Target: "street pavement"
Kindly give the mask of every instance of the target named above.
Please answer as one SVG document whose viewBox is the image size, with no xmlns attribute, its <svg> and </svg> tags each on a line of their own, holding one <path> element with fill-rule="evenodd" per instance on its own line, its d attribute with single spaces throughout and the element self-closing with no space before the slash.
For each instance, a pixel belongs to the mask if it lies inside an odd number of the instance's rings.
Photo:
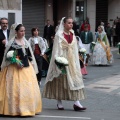
<svg viewBox="0 0 120 120">
<path fill-rule="evenodd" d="M 58 110 L 57 111 L 56 100 L 51 100 L 44 98 L 43 99 L 43 109 L 42 113 L 39 114 L 34 117 L 7 117 L 1 116 L 0 119 L 12 119 L 10 120 L 17 119 L 22 119 L 29 120 L 27 119 L 36 120 L 81 120 L 120 120 L 120 63 L 120 55 L 117 54 L 117 48 L 112 48 L 112 50 L 114 57 L 114 62 L 112 65 L 108 66 L 96 66 L 90 65 L 87 67 L 88 73 L 89 74 L 83 77 L 86 79 L 84 79 L 86 95 L 87 98 L 80 102 L 84 105 L 83 106 L 87 107 L 87 110 L 83 112 L 75 112 L 73 109 L 73 101 L 63 101 L 63 103 L 65 110 L 62 111 Z M 42 79 L 41 92 L 42 92 L 44 86 L 45 78 Z"/>
</svg>

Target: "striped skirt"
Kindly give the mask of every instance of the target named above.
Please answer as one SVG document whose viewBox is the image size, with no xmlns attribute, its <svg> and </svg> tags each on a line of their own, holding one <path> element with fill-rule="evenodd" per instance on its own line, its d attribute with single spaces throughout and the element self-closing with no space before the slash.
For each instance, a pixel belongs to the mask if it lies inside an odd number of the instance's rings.
<svg viewBox="0 0 120 120">
<path fill-rule="evenodd" d="M 55 79 L 52 81 L 47 82 L 43 90 L 43 97 L 46 98 L 50 99 L 63 100 L 69 100 L 73 101 L 85 99 L 85 94 L 84 89 L 74 90 L 70 90 L 67 79 L 66 75 L 63 75 L 57 78 L 53 78 Z"/>
</svg>

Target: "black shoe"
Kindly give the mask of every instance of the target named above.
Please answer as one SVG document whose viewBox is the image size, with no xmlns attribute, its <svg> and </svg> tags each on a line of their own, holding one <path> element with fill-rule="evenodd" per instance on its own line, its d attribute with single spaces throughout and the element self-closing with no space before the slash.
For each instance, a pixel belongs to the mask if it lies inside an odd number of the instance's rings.
<svg viewBox="0 0 120 120">
<path fill-rule="evenodd" d="M 82 107 L 80 107 L 74 104 L 73 107 L 75 111 L 82 111 L 87 109 L 88 108 Z"/>
</svg>

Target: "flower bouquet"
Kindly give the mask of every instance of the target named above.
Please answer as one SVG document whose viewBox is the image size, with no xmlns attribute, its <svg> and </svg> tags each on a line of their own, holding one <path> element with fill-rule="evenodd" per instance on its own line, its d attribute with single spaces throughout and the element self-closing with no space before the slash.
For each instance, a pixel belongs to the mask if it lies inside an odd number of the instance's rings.
<svg viewBox="0 0 120 120">
<path fill-rule="evenodd" d="M 82 48 L 79 50 L 81 54 L 82 54 L 86 53 L 86 49 L 84 48 Z"/>
<path fill-rule="evenodd" d="M 95 45 L 96 44 L 93 40 L 92 44 Z"/>
<path fill-rule="evenodd" d="M 7 60 L 10 61 L 11 64 L 17 64 L 21 67 L 23 67 L 23 63 L 22 65 L 20 58 L 19 60 L 19 56 L 17 56 L 17 52 L 13 50 L 12 50 L 8 52 L 6 58 L 7 56 Z"/>
<path fill-rule="evenodd" d="M 70 65 L 68 64 L 68 60 L 66 58 L 62 57 L 58 57 L 55 59 L 55 63 L 62 72 L 62 74 L 66 74 L 66 71 L 65 66 L 66 66 Z"/>
<path fill-rule="evenodd" d="M 90 47 L 91 52 L 93 53 L 94 48 L 96 44 L 95 42 L 91 42 Z"/>
<path fill-rule="evenodd" d="M 80 55 L 82 58 L 83 63 L 85 64 L 87 56 L 86 55 L 86 49 L 84 48 L 82 48 L 79 50 L 80 54 Z"/>
<path fill-rule="evenodd" d="M 120 54 L 120 41 L 117 45 L 119 52 L 118 54 Z"/>
</svg>

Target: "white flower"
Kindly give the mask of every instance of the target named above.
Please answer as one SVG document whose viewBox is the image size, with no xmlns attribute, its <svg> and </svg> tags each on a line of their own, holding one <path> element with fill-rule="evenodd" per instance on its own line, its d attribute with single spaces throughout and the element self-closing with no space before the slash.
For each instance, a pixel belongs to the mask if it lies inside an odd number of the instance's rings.
<svg viewBox="0 0 120 120">
<path fill-rule="evenodd" d="M 57 57 L 55 60 L 59 63 L 63 64 L 68 65 L 68 60 L 66 58 L 62 57 Z"/>
<path fill-rule="evenodd" d="M 81 48 L 80 51 L 80 52 L 85 53 L 86 51 L 86 49 L 85 48 Z"/>
<path fill-rule="evenodd" d="M 117 44 L 120 45 L 120 42 Z"/>
<path fill-rule="evenodd" d="M 92 42 L 92 44 L 97 44 L 94 42 Z"/>
<path fill-rule="evenodd" d="M 14 51 L 12 50 L 7 53 L 7 58 L 9 58 L 13 57 Z"/>
</svg>

